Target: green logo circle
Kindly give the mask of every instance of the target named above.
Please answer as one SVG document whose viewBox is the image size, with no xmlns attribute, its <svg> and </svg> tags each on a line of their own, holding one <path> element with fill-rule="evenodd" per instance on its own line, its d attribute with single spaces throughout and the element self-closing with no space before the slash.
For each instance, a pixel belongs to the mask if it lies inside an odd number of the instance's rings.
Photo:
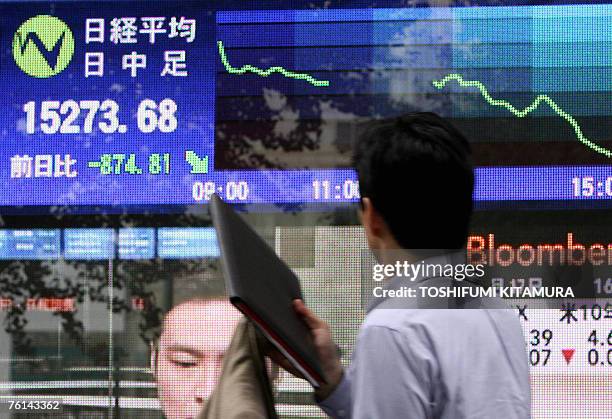
<svg viewBox="0 0 612 419">
<path fill-rule="evenodd" d="M 20 69 L 30 76 L 38 78 L 48 78 L 56 75 L 65 69 L 70 62 L 74 53 L 74 35 L 66 23 L 56 17 L 48 15 L 38 15 L 27 20 L 16 30 L 13 40 L 13 58 Z"/>
</svg>

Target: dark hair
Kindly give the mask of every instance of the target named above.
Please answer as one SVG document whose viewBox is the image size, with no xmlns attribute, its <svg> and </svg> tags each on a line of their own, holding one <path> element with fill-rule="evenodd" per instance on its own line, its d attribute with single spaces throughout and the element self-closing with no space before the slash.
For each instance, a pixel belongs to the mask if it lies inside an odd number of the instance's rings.
<svg viewBox="0 0 612 419">
<path fill-rule="evenodd" d="M 407 114 L 396 118 L 374 121 L 366 124 L 354 147 L 353 164 L 357 172 L 362 197 L 369 197 L 375 209 L 381 214 L 400 246 L 407 249 L 458 249 L 465 245 L 472 209 L 472 196 L 474 183 L 473 166 L 471 160 L 471 150 L 467 139 L 450 123 L 434 113 L 425 112 Z"/>
</svg>

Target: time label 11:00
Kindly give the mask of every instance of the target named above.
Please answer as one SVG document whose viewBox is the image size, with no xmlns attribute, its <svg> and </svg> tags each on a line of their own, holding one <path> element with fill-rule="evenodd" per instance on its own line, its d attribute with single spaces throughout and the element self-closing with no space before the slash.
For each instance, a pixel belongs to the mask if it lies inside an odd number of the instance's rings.
<svg viewBox="0 0 612 419">
<path fill-rule="evenodd" d="M 116 101 L 108 99 L 102 101 L 92 100 L 84 100 L 78 101 L 70 99 L 63 101 L 43 101 L 38 104 L 34 101 L 27 102 L 22 108 L 26 115 L 26 125 L 25 129 L 27 134 L 35 134 L 39 129 L 44 135 L 92 133 L 96 129 L 105 134 L 119 133 L 124 135 L 128 130 L 128 126 L 121 123 L 118 115 L 120 107 Z M 177 129 L 178 123 L 176 115 L 178 107 L 172 99 L 166 98 L 158 103 L 150 99 L 145 99 L 140 102 L 137 111 L 137 125 L 140 132 L 145 133 L 152 133 L 158 131 L 164 133 L 172 133 Z"/>
<path fill-rule="evenodd" d="M 313 192 L 313 200 L 355 200 L 360 198 L 359 185 L 357 180 L 346 180 L 341 184 L 334 184 L 328 180 L 315 180 L 312 182 Z"/>
</svg>

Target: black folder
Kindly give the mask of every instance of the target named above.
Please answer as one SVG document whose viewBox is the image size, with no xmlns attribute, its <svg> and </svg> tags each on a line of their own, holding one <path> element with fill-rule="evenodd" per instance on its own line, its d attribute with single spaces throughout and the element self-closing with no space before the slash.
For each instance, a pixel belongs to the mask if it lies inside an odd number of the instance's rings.
<svg viewBox="0 0 612 419">
<path fill-rule="evenodd" d="M 315 388 L 326 382 L 314 346 L 311 341 L 309 329 L 294 311 L 292 301 L 297 298 L 303 299 L 298 278 L 257 233 L 252 230 L 249 225 L 215 194 L 211 198 L 210 209 L 214 226 L 216 230 L 221 256 L 221 262 L 227 291 L 231 303 L 253 322 L 268 339 Z"/>
</svg>

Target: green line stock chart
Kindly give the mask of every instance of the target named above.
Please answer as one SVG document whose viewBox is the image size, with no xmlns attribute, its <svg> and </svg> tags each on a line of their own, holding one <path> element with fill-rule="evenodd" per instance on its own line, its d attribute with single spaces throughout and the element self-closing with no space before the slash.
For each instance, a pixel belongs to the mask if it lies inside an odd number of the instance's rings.
<svg viewBox="0 0 612 419">
<path fill-rule="evenodd" d="M 609 164 L 612 156 L 610 74 L 612 56 L 609 52 L 611 15 L 609 6 L 543 6 L 526 8 L 510 7 L 417 9 L 339 10 L 317 13 L 290 11 L 268 14 L 244 12 L 240 14 L 220 13 L 217 18 L 219 61 L 217 76 L 217 137 L 225 140 L 217 143 L 216 164 L 222 168 L 274 167 L 291 168 L 305 167 L 312 168 L 346 167 L 349 161 L 346 151 L 356 133 L 355 122 L 367 117 L 385 118 L 410 111 L 430 110 L 449 118 L 472 140 L 476 164 L 480 166 L 524 166 Z M 262 146 L 300 153 L 300 158 L 259 159 L 255 149 Z"/>
</svg>

